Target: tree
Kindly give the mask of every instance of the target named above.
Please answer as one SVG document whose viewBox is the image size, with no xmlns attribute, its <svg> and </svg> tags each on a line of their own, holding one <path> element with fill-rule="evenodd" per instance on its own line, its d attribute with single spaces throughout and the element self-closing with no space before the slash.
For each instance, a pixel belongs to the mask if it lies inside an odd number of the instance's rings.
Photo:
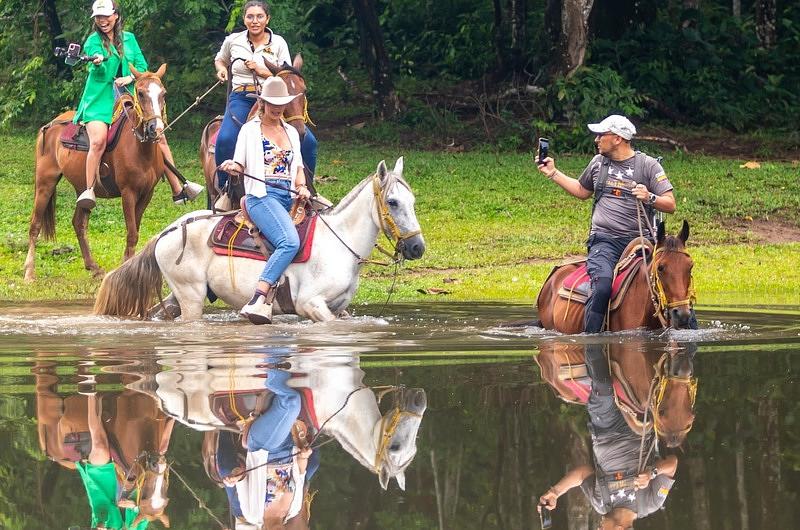
<svg viewBox="0 0 800 530">
<path fill-rule="evenodd" d="M 361 39 L 360 46 L 361 55 L 371 77 L 377 110 L 379 117 L 383 119 L 392 117 L 400 111 L 399 100 L 393 84 L 390 61 L 387 52 L 376 9 L 374 0 L 352 0 Z"/>
<path fill-rule="evenodd" d="M 761 46 L 766 49 L 773 48 L 777 40 L 777 24 L 776 17 L 777 13 L 776 4 L 776 0 L 757 0 L 755 4 L 756 14 L 756 33 Z"/>
<path fill-rule="evenodd" d="M 572 76 L 579 67 L 584 63 L 588 39 L 588 23 L 594 2 L 594 0 L 563 0 L 561 4 L 558 49 L 558 62 L 556 66 L 556 73 L 568 78 Z"/>
</svg>

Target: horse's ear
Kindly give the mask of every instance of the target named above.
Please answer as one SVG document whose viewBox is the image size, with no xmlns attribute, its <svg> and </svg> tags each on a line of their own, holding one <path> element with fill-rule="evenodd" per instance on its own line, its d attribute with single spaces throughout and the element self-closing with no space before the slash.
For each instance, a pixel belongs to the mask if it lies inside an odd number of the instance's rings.
<svg viewBox="0 0 800 530">
<path fill-rule="evenodd" d="M 665 238 L 666 233 L 665 222 L 659 222 L 658 225 L 657 231 L 656 246 L 661 246 Z"/>
<path fill-rule="evenodd" d="M 382 466 L 379 472 L 379 481 L 381 486 L 383 490 L 387 490 L 390 477 L 386 468 Z"/>
<path fill-rule="evenodd" d="M 129 63 L 129 69 L 134 79 L 138 79 L 141 75 L 141 73 L 137 70 L 136 69 L 133 64 Z"/>
<path fill-rule="evenodd" d="M 402 175 L 404 167 L 404 159 L 401 155 L 401 157 L 397 159 L 396 164 L 393 171 L 396 175 Z"/>
<path fill-rule="evenodd" d="M 167 513 L 161 513 L 157 518 L 162 524 L 165 528 L 170 528 L 170 522 L 169 517 L 165 514 Z"/>
<path fill-rule="evenodd" d="M 155 74 L 160 80 L 164 75 L 165 73 L 167 68 L 167 64 L 166 63 L 162 63 L 162 64 L 159 68 L 155 73 Z"/>
<path fill-rule="evenodd" d="M 303 64 L 303 60 L 302 55 L 299 53 L 294 56 L 292 65 L 297 71 L 301 71 Z"/>
<path fill-rule="evenodd" d="M 395 476 L 395 480 L 396 480 L 399 487 L 402 491 L 405 491 L 405 477 L 404 472 L 401 472 L 396 475 Z"/>
<path fill-rule="evenodd" d="M 685 244 L 688 239 L 689 235 L 689 225 L 688 223 L 685 219 L 683 222 L 682 228 L 678 236 L 679 239 Z"/>
<path fill-rule="evenodd" d="M 378 164 L 376 172 L 381 181 L 383 181 L 386 177 L 388 173 L 388 169 L 387 168 L 384 160 L 383 160 Z"/>
<path fill-rule="evenodd" d="M 265 58 L 263 58 L 265 65 L 272 74 L 273 75 L 277 75 L 280 70 L 280 68 L 276 65 L 272 63 Z"/>
</svg>

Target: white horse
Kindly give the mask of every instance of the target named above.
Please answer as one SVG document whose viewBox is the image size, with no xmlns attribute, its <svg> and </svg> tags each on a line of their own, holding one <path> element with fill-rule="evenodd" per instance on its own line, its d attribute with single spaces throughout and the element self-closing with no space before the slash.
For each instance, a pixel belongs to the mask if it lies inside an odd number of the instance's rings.
<svg viewBox="0 0 800 530">
<path fill-rule="evenodd" d="M 329 213 L 323 213 L 316 225 L 310 258 L 307 262 L 290 264 L 281 282 L 288 282 L 292 307 L 280 307 L 280 297 L 273 306 L 275 313 L 293 313 L 317 321 L 331 321 L 348 306 L 357 288 L 359 271 L 375 245 L 381 231 L 394 242 L 396 252 L 407 259 L 419 259 L 425 251 L 425 244 L 414 208 L 415 198 L 408 183 L 402 178 L 403 162 L 402 156 L 390 173 L 382 160 L 378 165 L 376 173 L 364 179 Z M 241 308 L 251 297 L 265 263 L 258 260 L 214 254 L 208 243 L 209 237 L 218 220 L 209 210 L 187 214 L 173 223 L 138 254 L 105 277 L 97 294 L 95 314 L 145 317 L 160 293 L 164 276 L 173 294 L 164 306 L 175 301 L 184 320 L 200 319 L 208 289 L 233 308 Z"/>
<path fill-rule="evenodd" d="M 416 439 L 427 404 L 425 391 L 419 388 L 387 387 L 377 392 L 363 384 L 364 372 L 360 369 L 357 354 L 336 352 L 306 353 L 273 359 L 289 363 L 272 369 L 286 370 L 293 374 L 288 384 L 305 395 L 304 408 L 315 412 L 310 428 L 334 439 L 362 465 L 377 475 L 381 486 L 386 489 L 391 478 L 395 478 L 399 487 L 405 489 L 405 470 L 417 454 Z M 237 413 L 246 415 L 250 404 L 261 401 L 260 396 L 266 391 L 264 374 L 270 365 L 265 363 L 265 355 L 248 354 L 206 356 L 194 355 L 183 357 L 168 370 L 146 377 L 131 387 L 155 397 L 164 413 L 192 429 L 205 432 L 222 429 L 231 430 L 230 422 L 222 419 L 212 405 L 237 400 Z M 392 395 L 394 405 L 382 416 L 378 402 L 385 395 Z"/>
</svg>

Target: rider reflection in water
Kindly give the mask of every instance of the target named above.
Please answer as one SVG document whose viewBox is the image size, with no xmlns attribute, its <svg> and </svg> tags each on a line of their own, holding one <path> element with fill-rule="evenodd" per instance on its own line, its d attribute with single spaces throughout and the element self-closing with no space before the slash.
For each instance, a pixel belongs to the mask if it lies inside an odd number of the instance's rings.
<svg viewBox="0 0 800 530">
<path fill-rule="evenodd" d="M 298 419 L 302 405 L 300 393 L 287 385 L 291 375 L 289 371 L 268 368 L 266 386 L 273 394 L 272 401 L 265 411 L 244 421 L 241 435 L 227 431 L 220 433 L 217 451 L 217 465 L 228 495 L 230 511 L 236 521 L 235 530 L 260 528 L 267 530 L 286 528 L 290 522 L 300 528 L 306 528 L 310 514 L 310 506 L 304 506 L 308 482 L 319 467 L 319 456 L 307 446 L 308 432 L 305 423 Z"/>
<path fill-rule="evenodd" d="M 654 444 L 655 433 L 650 428 L 644 437 L 644 449 L 641 455 L 642 436 L 632 431 L 615 402 L 612 378 L 603 344 L 587 344 L 585 352 L 586 367 L 591 381 L 591 388 L 587 408 L 589 412 L 593 459 L 594 466 L 584 465 L 571 470 L 540 497 L 540 504 L 552 510 L 556 507 L 557 499 L 569 490 L 578 486 L 598 513 L 602 514 L 600 528 L 604 530 L 633 528 L 633 521 L 652 513 L 663 505 L 673 484 L 678 461 L 674 454 L 658 459 L 655 451 L 648 451 Z"/>
</svg>

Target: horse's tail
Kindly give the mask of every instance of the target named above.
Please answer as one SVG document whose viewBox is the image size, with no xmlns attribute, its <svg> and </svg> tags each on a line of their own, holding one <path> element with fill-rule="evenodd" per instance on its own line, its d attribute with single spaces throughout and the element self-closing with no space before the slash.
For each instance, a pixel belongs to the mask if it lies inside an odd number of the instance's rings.
<svg viewBox="0 0 800 530">
<path fill-rule="evenodd" d="M 163 283 L 162 275 L 155 257 L 155 250 L 159 239 L 154 237 L 141 252 L 105 276 L 97 293 L 94 309 L 94 313 L 98 315 L 106 315 L 145 318 L 149 309 L 160 296 Z"/>
<path fill-rule="evenodd" d="M 41 236 L 44 240 L 49 241 L 55 240 L 56 222 L 55 216 L 56 194 L 54 189 L 43 213 L 41 221 Z M 34 172 L 36 180 L 40 177 L 36 167 L 39 163 L 38 158 L 43 157 L 47 154 L 46 150 L 46 140 L 45 135 L 51 123 L 40 128 L 37 138 L 37 147 L 36 151 L 38 154 Z"/>
</svg>

